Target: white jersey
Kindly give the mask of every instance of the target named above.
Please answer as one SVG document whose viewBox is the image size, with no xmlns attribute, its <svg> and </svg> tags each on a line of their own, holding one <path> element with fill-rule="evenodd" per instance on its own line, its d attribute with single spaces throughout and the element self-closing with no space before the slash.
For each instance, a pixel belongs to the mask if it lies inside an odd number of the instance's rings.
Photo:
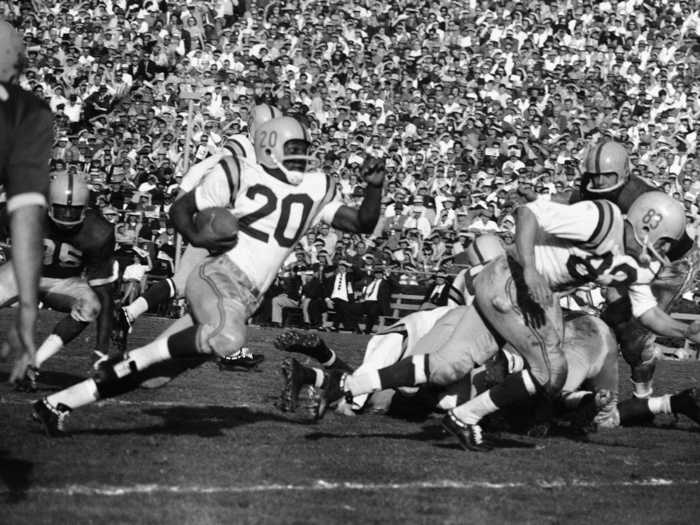
<svg viewBox="0 0 700 525">
<path fill-rule="evenodd" d="M 461 270 L 452 281 L 448 297 L 447 306 L 467 306 L 472 304 L 474 299 L 473 278 L 483 266 L 480 265 L 479 268 L 469 268 Z"/>
<path fill-rule="evenodd" d="M 397 322 L 377 332 L 375 337 L 379 337 L 386 334 L 397 333 L 403 335 L 403 346 L 401 350 L 401 355 L 412 355 L 413 349 L 416 343 L 432 329 L 440 318 L 454 308 L 453 306 L 444 306 L 429 310 L 414 312 L 404 317 Z"/>
<path fill-rule="evenodd" d="M 624 253 L 623 235 L 624 227 L 622 214 L 618 207 L 606 200 L 584 201 L 569 206 L 542 200 L 538 200 L 526 205 L 535 215 L 539 225 L 535 241 L 535 262 L 537 269 L 549 282 L 553 290 L 562 291 L 590 282 L 594 282 L 603 286 L 615 286 L 628 288 L 634 316 L 638 317 L 657 304 L 649 286 L 660 269 L 660 264 L 655 262 L 648 267 L 643 267 L 632 257 Z"/>
<path fill-rule="evenodd" d="M 253 145 L 246 135 L 238 134 L 227 139 L 226 145 L 222 147 L 220 152 L 210 156 L 195 164 L 184 174 L 179 187 L 184 192 L 188 192 L 194 189 L 201 181 L 204 177 L 214 170 L 224 157 L 233 154 L 240 158 L 246 158 L 252 162 L 256 162 L 256 157 L 255 150 Z"/>
<path fill-rule="evenodd" d="M 230 207 L 232 213 L 238 220 L 238 241 L 235 247 L 228 251 L 227 255 L 251 280 L 262 294 L 273 281 L 279 269 L 300 238 L 313 226 L 321 221 L 331 224 L 336 212 L 342 205 L 334 180 L 321 172 L 307 173 L 299 185 L 291 185 L 271 176 L 259 165 L 246 159 L 235 156 L 228 156 L 223 158 L 195 189 L 195 203 L 198 210 L 213 207 Z"/>
</svg>

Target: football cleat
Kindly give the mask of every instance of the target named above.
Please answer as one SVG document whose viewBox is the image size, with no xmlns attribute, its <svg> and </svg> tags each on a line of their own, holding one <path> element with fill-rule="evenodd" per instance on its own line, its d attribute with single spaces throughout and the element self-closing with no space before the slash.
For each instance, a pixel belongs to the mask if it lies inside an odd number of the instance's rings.
<svg viewBox="0 0 700 525">
<path fill-rule="evenodd" d="M 675 415 L 682 414 L 686 416 L 698 424 L 700 424 L 700 391 L 696 388 L 689 388 L 671 396 L 671 406 Z"/>
<path fill-rule="evenodd" d="M 278 408 L 284 412 L 295 412 L 298 405 L 299 392 L 303 385 L 302 380 L 301 369 L 302 365 L 294 358 L 288 358 L 283 361 L 281 371 L 284 381 L 284 386 L 278 404 Z"/>
<path fill-rule="evenodd" d="M 50 404 L 46 398 L 36 401 L 33 405 L 33 409 L 32 418 L 43 425 L 45 431 L 49 437 L 57 437 L 66 435 L 65 422 L 72 409 L 63 404 L 58 404 L 55 408 Z"/>
<path fill-rule="evenodd" d="M 298 407 L 303 413 L 307 415 L 309 420 L 316 421 L 320 419 L 319 410 L 321 403 L 321 391 L 313 385 L 303 385 L 299 391 L 298 400 Z"/>
<path fill-rule="evenodd" d="M 588 394 L 584 396 L 581 402 L 567 417 L 571 423 L 573 429 L 585 432 L 595 432 L 597 429 L 596 418 L 602 409 L 608 405 L 612 400 L 613 396 L 611 391 L 606 389 L 601 389 L 592 394 Z"/>
<path fill-rule="evenodd" d="M 481 427 L 477 424 L 468 424 L 461 421 L 454 415 L 451 410 L 442 418 L 442 425 L 445 430 L 457 437 L 463 449 L 479 452 L 486 452 L 492 449 L 492 446 L 485 441 Z"/>
<path fill-rule="evenodd" d="M 261 354 L 253 354 L 246 346 L 234 353 L 228 356 L 219 357 L 217 364 L 220 371 L 248 371 L 254 369 L 265 360 L 265 356 Z"/>
<path fill-rule="evenodd" d="M 320 389 L 319 394 L 320 394 L 316 419 L 319 420 L 323 418 L 327 409 L 341 399 L 345 398 L 348 403 L 353 403 L 352 395 L 344 390 L 345 380 L 348 374 L 341 370 L 332 369 L 325 372 L 324 388 Z"/>
<path fill-rule="evenodd" d="M 317 347 L 321 344 L 321 339 L 317 334 L 296 330 L 286 330 L 275 339 L 274 346 L 281 351 L 299 353 L 309 355 L 309 350 L 315 349 Z"/>
<path fill-rule="evenodd" d="M 125 308 L 121 307 L 115 307 L 113 311 L 112 339 L 120 352 L 125 352 L 127 348 L 127 339 L 132 330 L 132 323 Z"/>
<path fill-rule="evenodd" d="M 21 392 L 37 392 L 37 382 L 39 375 L 39 369 L 34 366 L 29 366 L 26 370 L 24 376 L 14 382 L 14 387 L 16 391 Z"/>
</svg>

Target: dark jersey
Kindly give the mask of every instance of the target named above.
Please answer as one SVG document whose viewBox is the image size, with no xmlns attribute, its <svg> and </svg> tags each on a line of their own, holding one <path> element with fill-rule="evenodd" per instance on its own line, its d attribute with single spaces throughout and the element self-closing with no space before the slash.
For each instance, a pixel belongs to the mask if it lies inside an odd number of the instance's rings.
<svg viewBox="0 0 700 525">
<path fill-rule="evenodd" d="M 99 286 L 115 281 L 116 277 L 113 266 L 114 260 L 115 243 L 114 226 L 95 211 L 89 210 L 83 223 L 74 230 L 67 230 L 59 228 L 49 218 L 46 238 L 44 238 L 44 256 L 42 276 L 50 278 L 66 278 L 80 276 L 84 274 L 91 286 Z"/>
<path fill-rule="evenodd" d="M 49 162 L 54 139 L 53 116 L 48 105 L 36 96 L 12 84 L 0 82 L 0 183 L 4 186 L 8 200 L 8 210 L 12 211 L 17 200 L 13 201 L 14 196 L 34 193 L 47 196 L 49 183 Z"/>
<path fill-rule="evenodd" d="M 640 195 L 652 191 L 659 191 L 659 189 L 639 178 L 634 176 L 630 176 L 629 180 L 620 188 L 612 192 L 604 194 L 590 192 L 585 189 L 588 183 L 586 178 L 582 179 L 580 188 L 571 193 L 570 204 L 584 200 L 595 200 L 604 198 L 614 203 L 619 207 L 623 214 L 626 214 L 633 203 Z M 693 240 L 685 233 L 677 243 L 674 244 L 668 254 L 669 260 L 674 261 L 680 259 L 693 247 Z"/>
</svg>

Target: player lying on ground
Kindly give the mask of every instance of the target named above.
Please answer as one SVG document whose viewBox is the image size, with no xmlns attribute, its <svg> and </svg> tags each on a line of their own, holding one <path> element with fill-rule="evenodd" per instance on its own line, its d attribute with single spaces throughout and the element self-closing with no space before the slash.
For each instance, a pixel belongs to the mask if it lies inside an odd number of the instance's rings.
<svg viewBox="0 0 700 525">
<path fill-rule="evenodd" d="M 49 435 L 60 434 L 70 411 L 101 399 L 118 395 L 137 387 L 147 369 L 155 364 L 177 358 L 229 355 L 245 344 L 247 318 L 255 311 L 282 264 L 301 236 L 321 219 L 344 232 L 369 233 L 375 227 L 379 214 L 384 173 L 383 161 L 370 158 L 363 164 L 362 173 L 367 183 L 364 200 L 357 209 L 346 206 L 338 199 L 334 179 L 315 169 L 315 158 L 309 154 L 310 143 L 307 129 L 295 118 L 283 117 L 267 122 L 258 129 L 255 138 L 257 164 L 234 157 L 229 170 L 215 171 L 205 178 L 195 190 L 185 195 L 174 204 L 171 213 L 177 229 L 191 244 L 221 253 L 207 258 L 190 273 L 185 291 L 196 325 L 129 352 L 125 358 L 102 363 L 95 378 L 84 381 L 34 403 L 33 417 L 44 425 Z M 196 228 L 195 215 L 198 210 L 230 206 L 239 228 L 238 235 L 215 233 L 214 229 Z"/>
<path fill-rule="evenodd" d="M 328 403 L 342 398 L 386 389 L 429 383 L 444 387 L 466 376 L 476 363 L 483 363 L 507 342 L 526 360 L 529 367 L 518 374 L 508 376 L 504 382 L 449 412 L 444 420 L 445 427 L 457 436 L 465 448 L 476 450 L 490 449 L 478 424 L 482 417 L 499 409 L 527 399 L 539 391 L 553 398 L 558 397 L 566 379 L 567 363 L 561 348 L 563 322 L 556 292 L 590 282 L 627 289 L 636 314 L 644 325 L 661 334 L 700 340 L 700 322 L 689 326 L 672 319 L 658 308 L 648 285 L 666 261 L 665 254 L 671 243 L 679 238 L 685 227 L 684 213 L 679 204 L 661 192 L 652 192 L 637 200 L 624 222 L 620 210 L 607 201 L 583 202 L 569 206 L 542 201 L 533 202 L 519 209 L 516 236 L 517 252 L 490 262 L 474 279 L 476 308 L 464 310 L 448 338 L 448 342 L 433 352 L 420 354 L 378 371 L 362 375 L 325 374 L 322 382 L 314 369 L 303 369 L 304 383 L 319 383 L 324 387 L 320 415 Z"/>
<path fill-rule="evenodd" d="M 149 288 L 145 293 L 130 304 L 115 310 L 116 315 L 113 336 L 118 347 L 124 352 L 127 348 L 127 338 L 136 320 L 150 309 L 175 298 L 185 297 L 185 286 L 190 272 L 209 255 L 208 249 L 195 247 L 190 244 L 186 247 L 173 277 L 160 281 Z M 251 162 L 256 162 L 255 149 L 251 141 L 258 127 L 270 120 L 282 116 L 281 110 L 264 103 L 253 107 L 248 124 L 248 135 L 240 134 L 230 137 L 220 153 L 211 156 L 191 167 L 181 180 L 176 200 L 196 187 L 202 179 L 214 170 L 227 170 L 231 155 L 247 159 Z M 220 360 L 220 366 L 231 368 L 241 367 L 252 368 L 261 362 L 265 358 L 260 354 L 253 355 L 245 346 L 240 351 Z M 187 313 L 186 318 L 177 325 L 178 331 L 192 325 L 191 317 Z M 174 332 L 165 332 L 160 336 L 166 336 Z"/>
<path fill-rule="evenodd" d="M 29 366 L 23 377 L 16 382 L 17 388 L 24 390 L 35 390 L 39 367 L 66 344 L 74 339 L 93 321 L 97 321 L 97 342 L 93 355 L 96 364 L 107 358 L 109 351 L 113 295 L 113 286 L 117 279 L 114 257 L 115 239 L 113 226 L 96 211 L 86 209 L 89 196 L 89 190 L 83 176 L 66 172 L 53 173 L 49 191 L 48 225 L 45 236 L 42 275 L 39 286 L 43 300 L 50 308 L 71 313 L 56 324 L 51 334 L 41 345 L 36 352 L 35 366 Z M 0 269 L 0 304 L 7 306 L 16 300 L 17 290 L 13 266 L 4 264 Z"/>
<path fill-rule="evenodd" d="M 43 244 L 44 226 L 49 180 L 49 163 L 54 140 L 54 124 L 51 110 L 45 101 L 18 86 L 19 79 L 26 62 L 24 41 L 18 32 L 6 21 L 0 19 L 0 182 L 7 196 L 7 213 L 9 217 L 9 230 L 12 243 L 12 258 L 9 266 L 13 269 L 18 303 L 14 321 L 0 349 L 0 358 L 9 357 L 13 362 L 10 378 L 11 383 L 23 377 L 27 367 L 34 364 L 36 348 L 35 337 Z"/>
<path fill-rule="evenodd" d="M 618 346 L 611 329 L 601 320 L 593 315 L 576 312 L 566 314 L 563 348 L 568 367 L 567 377 L 560 402 L 554 415 L 570 417 L 579 428 L 611 428 L 621 425 L 627 426 L 649 421 L 654 414 L 685 415 L 700 425 L 700 407 L 697 389 L 689 388 L 677 394 L 652 397 L 641 399 L 633 397 L 618 404 Z M 444 307 L 439 311 L 415 312 L 377 334 L 368 341 L 363 361 L 355 372 L 359 374 L 383 368 L 415 354 L 417 340 L 429 333 L 431 329 L 452 308 Z M 436 392 L 432 388 L 428 396 L 419 396 L 421 402 L 415 406 L 415 415 L 425 412 L 425 399 L 435 400 L 434 410 L 450 410 L 473 396 L 504 380 L 507 374 L 519 372 L 525 364 L 518 354 L 505 350 L 489 360 L 495 364 L 487 371 L 484 366 L 475 368 L 469 376 Z M 297 403 L 313 418 L 317 415 L 319 399 L 314 387 L 297 382 L 300 375 L 290 371 L 299 365 L 289 358 L 284 365 L 290 379 L 283 393 L 286 407 L 297 408 Z M 386 390 L 354 397 L 350 400 L 340 399 L 337 411 L 347 416 L 368 410 L 372 413 L 386 413 L 389 409 L 396 390 Z M 297 352 L 313 357 L 328 345 L 315 333 L 288 330 L 275 339 L 275 346 L 284 351 Z M 402 387 L 398 389 L 404 398 L 414 397 L 418 392 L 418 387 Z M 528 407 L 513 407 L 509 414 L 518 414 L 519 423 Z M 402 404 L 408 407 L 408 414 L 412 414 L 409 402 Z M 552 413 L 544 410 L 534 410 L 538 413 Z M 528 424 L 543 423 L 529 420 Z"/>
</svg>

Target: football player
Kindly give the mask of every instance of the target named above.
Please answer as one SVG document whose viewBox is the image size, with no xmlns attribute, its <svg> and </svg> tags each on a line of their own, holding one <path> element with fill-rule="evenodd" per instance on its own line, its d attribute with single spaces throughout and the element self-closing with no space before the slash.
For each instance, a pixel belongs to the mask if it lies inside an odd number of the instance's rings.
<svg viewBox="0 0 700 525">
<path fill-rule="evenodd" d="M 49 165 L 51 150 L 53 146 L 53 116 L 47 103 L 17 85 L 26 60 L 23 40 L 14 27 L 4 20 L 0 20 L 0 181 L 7 195 L 7 209 L 12 247 L 11 265 L 16 293 L 19 299 L 15 320 L 0 350 L 0 358 L 10 357 L 14 362 L 9 381 L 14 382 L 24 376 L 27 367 L 33 364 L 36 349 L 34 336 L 38 309 L 38 286 L 41 270 L 43 232 L 49 182 Z"/>
<path fill-rule="evenodd" d="M 656 189 L 648 183 L 630 173 L 628 152 L 622 144 L 614 141 L 605 141 L 592 146 L 584 159 L 580 188 L 569 196 L 569 202 L 573 203 L 583 200 L 606 199 L 616 204 L 623 213 L 627 213 L 634 202 L 641 196 Z M 644 398 L 653 393 L 652 381 L 657 353 L 654 334 L 640 323 L 633 314 L 629 295 L 623 290 L 612 289 L 607 298 L 607 307 L 601 316 L 614 330 L 624 357 L 630 366 L 635 397 Z M 698 254 L 689 236 L 684 232 L 667 253 L 671 264 L 665 266 L 652 283 L 652 290 L 661 309 L 668 311 L 692 283 L 698 268 Z"/>
<path fill-rule="evenodd" d="M 528 362 L 529 370 L 507 376 L 505 381 L 449 412 L 444 421 L 445 428 L 457 436 L 465 449 L 486 450 L 490 448 L 483 437 L 479 422 L 482 417 L 533 395 L 538 391 L 555 398 L 559 395 L 566 379 L 567 363 L 561 348 L 563 324 L 561 309 L 552 294 L 588 282 L 628 289 L 635 313 L 644 325 L 661 334 L 700 340 L 700 322 L 688 326 L 672 319 L 657 306 L 649 284 L 667 261 L 665 254 L 684 232 L 685 220 L 682 208 L 671 198 L 660 192 L 652 192 L 641 198 L 633 205 L 624 221 L 618 208 L 606 201 L 586 201 L 569 206 L 543 201 L 535 201 L 519 209 L 516 236 L 516 252 L 489 262 L 474 280 L 476 308 L 464 311 L 450 338 L 455 344 L 444 345 L 428 355 L 417 355 L 386 368 L 364 374 L 343 375 L 337 372 L 327 373 L 321 385 L 325 388 L 319 415 L 329 403 L 338 399 L 390 388 L 430 383 L 445 386 L 465 376 L 476 363 L 483 363 L 507 342 Z M 318 377 L 312 369 L 305 369 L 303 382 L 314 383 Z"/>
<path fill-rule="evenodd" d="M 160 281 L 152 286 L 130 304 L 115 310 L 114 337 L 116 344 L 122 351 L 126 351 L 128 333 L 131 333 L 133 323 L 151 308 L 177 297 L 184 297 L 187 278 L 192 270 L 209 255 L 207 249 L 195 247 L 190 244 L 186 247 L 173 277 Z M 186 172 L 181 181 L 176 199 L 191 191 L 213 170 L 228 170 L 228 156 L 234 156 L 256 162 L 255 150 L 251 141 L 258 127 L 271 119 L 281 117 L 283 113 L 277 108 L 264 103 L 253 107 L 248 123 L 248 135 L 238 134 L 230 137 L 220 153 L 213 155 L 194 165 Z M 251 368 L 260 363 L 265 357 L 259 354 L 253 354 L 246 348 L 241 348 L 238 352 L 220 360 L 221 366 Z M 189 313 L 161 336 L 166 336 L 192 325 Z"/>
<path fill-rule="evenodd" d="M 306 231 L 321 220 L 341 230 L 358 233 L 370 233 L 378 221 L 384 175 L 383 160 L 368 157 L 360 170 L 367 184 L 363 201 L 358 208 L 345 207 L 339 199 L 334 179 L 315 169 L 315 158 L 311 156 L 308 132 L 301 122 L 292 117 L 281 117 L 263 124 L 256 132 L 254 144 L 258 163 L 234 156 L 228 157 L 228 169 L 213 171 L 193 190 L 175 202 L 171 210 L 173 221 L 184 238 L 196 247 L 205 248 L 220 255 L 208 257 L 191 272 L 185 289 L 195 325 L 129 352 L 124 359 L 112 359 L 100 365 L 96 376 L 36 402 L 33 407 L 34 418 L 43 423 L 50 436 L 64 432 L 65 420 L 70 411 L 101 399 L 118 395 L 136 387 L 141 380 L 140 373 L 154 364 L 177 357 L 231 354 L 245 343 L 247 319 L 257 308 L 284 261 Z M 217 237 L 208 230 L 197 230 L 193 216 L 201 209 L 228 206 L 238 221 L 239 231 L 236 239 Z"/>
<path fill-rule="evenodd" d="M 23 378 L 16 383 L 19 389 L 35 390 L 37 371 L 41 364 L 80 334 L 89 323 L 97 320 L 97 340 L 94 355 L 96 364 L 107 358 L 109 350 L 113 291 L 113 284 L 117 279 L 116 264 L 114 258 L 115 240 L 114 227 L 96 211 L 87 209 L 89 191 L 86 181 L 82 176 L 64 171 L 52 174 L 49 190 L 48 224 L 43 242 L 44 248 L 42 271 L 39 286 L 43 302 L 57 310 L 71 313 L 56 324 L 51 334 L 37 350 L 35 364 L 28 368 Z M 17 292 L 13 267 L 4 264 L 0 269 L 0 304 L 7 305 L 16 300 Z"/>
</svg>

